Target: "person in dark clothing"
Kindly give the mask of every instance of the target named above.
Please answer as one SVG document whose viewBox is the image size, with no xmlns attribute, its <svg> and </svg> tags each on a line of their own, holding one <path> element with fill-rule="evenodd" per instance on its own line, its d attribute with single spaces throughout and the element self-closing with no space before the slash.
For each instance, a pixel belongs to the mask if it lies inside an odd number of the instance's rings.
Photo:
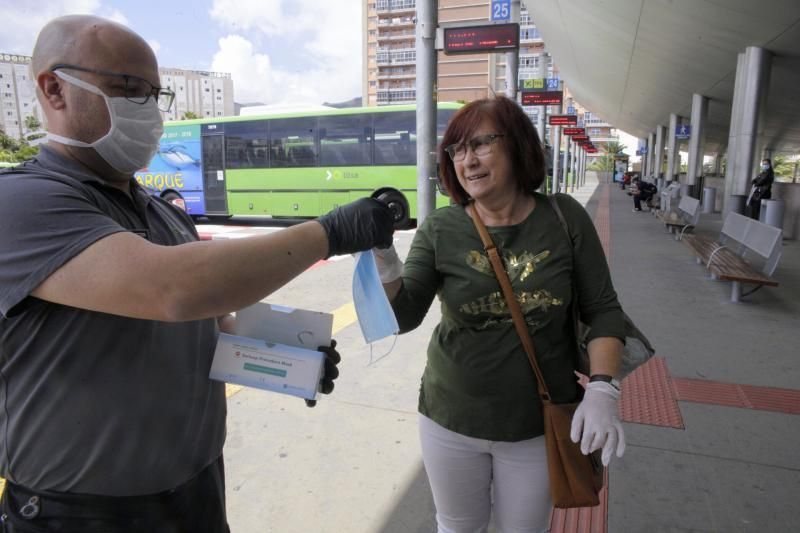
<svg viewBox="0 0 800 533">
<path fill-rule="evenodd" d="M 748 200 L 747 213 L 751 218 L 758 220 L 760 214 L 761 200 L 771 198 L 771 186 L 774 180 L 774 173 L 770 159 L 766 158 L 761 161 L 761 172 L 752 181 L 752 190 Z"/>
<path fill-rule="evenodd" d="M 0 365 L 0 394 L 5 405 L 0 420 L 0 476 L 6 480 L 0 503 L 0 530 L 5 532 L 156 533 L 227 533 L 223 453 L 227 404 L 224 383 L 208 378 L 219 332 L 236 333 L 233 312 L 262 300 L 323 258 L 392 244 L 392 215 L 387 205 L 365 197 L 315 219 L 274 233 L 244 239 L 201 242 L 189 215 L 162 199 L 151 196 L 134 180 L 134 172 L 147 165 L 156 153 L 163 132 L 162 113 L 169 110 L 176 94 L 160 86 L 156 55 L 144 39 L 121 24 L 89 15 L 70 15 L 50 21 L 39 34 L 30 62 L 37 96 L 48 125 L 47 141 L 35 159 L 0 173 Z M 326 359 L 321 392 L 331 392 L 339 355 L 334 345 L 320 347 Z"/>
<path fill-rule="evenodd" d="M 643 182 L 638 178 L 634 178 L 632 184 L 631 190 L 634 202 L 634 207 L 633 211 L 642 211 L 641 202 L 644 201 L 647 205 L 649 202 L 657 192 L 657 188 L 654 184 L 647 182 Z"/>
</svg>

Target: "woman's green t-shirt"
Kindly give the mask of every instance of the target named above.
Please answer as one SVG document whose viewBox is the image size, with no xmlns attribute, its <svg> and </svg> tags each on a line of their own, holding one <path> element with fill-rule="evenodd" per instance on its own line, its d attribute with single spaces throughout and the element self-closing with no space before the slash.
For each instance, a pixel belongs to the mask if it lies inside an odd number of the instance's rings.
<svg viewBox="0 0 800 533">
<path fill-rule="evenodd" d="M 392 303 L 402 333 L 420 325 L 436 294 L 441 302 L 441 320 L 432 333 L 420 392 L 419 411 L 446 428 L 468 436 L 497 441 L 518 441 L 543 435 L 541 403 L 538 396 L 535 377 L 474 224 L 462 206 L 450 206 L 434 211 L 418 229 L 403 268 L 403 287 Z M 537 359 L 555 403 L 576 401 L 580 394 L 573 368 L 576 354 L 571 311 L 573 262 L 569 239 L 545 195 L 535 194 L 536 208 L 518 225 L 487 228 L 500 253 L 534 342 Z M 613 288 L 604 252 L 591 220 L 581 205 L 567 195 L 556 195 L 574 241 L 576 281 L 581 319 L 591 327 L 591 337 L 624 337 L 622 311 Z"/>
</svg>

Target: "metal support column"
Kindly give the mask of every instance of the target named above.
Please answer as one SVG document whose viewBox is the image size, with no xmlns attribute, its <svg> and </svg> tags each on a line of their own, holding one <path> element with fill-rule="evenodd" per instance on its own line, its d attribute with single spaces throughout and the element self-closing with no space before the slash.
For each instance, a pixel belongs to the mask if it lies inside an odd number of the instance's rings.
<svg viewBox="0 0 800 533">
<path fill-rule="evenodd" d="M 553 191 L 557 192 L 561 191 L 561 184 L 563 184 L 563 190 L 566 191 L 566 184 L 568 180 L 570 168 L 570 154 L 571 142 L 570 138 L 566 138 L 565 141 L 563 161 L 563 173 L 562 178 L 558 182 L 558 188 Z"/>
<path fill-rule="evenodd" d="M 743 86 L 743 94 L 740 102 L 741 110 L 739 125 L 736 141 L 735 164 L 733 178 L 733 194 L 741 194 L 746 195 L 750 192 L 751 180 L 756 174 L 756 166 L 758 162 L 755 157 L 755 148 L 757 140 L 762 128 L 762 111 L 765 107 L 771 69 L 771 53 L 764 48 L 754 47 L 748 47 L 744 53 Z M 740 73 L 737 68 L 737 78 Z"/>
<path fill-rule="evenodd" d="M 656 129 L 656 137 L 655 135 L 656 142 L 654 160 L 654 175 L 657 180 L 664 178 L 663 173 L 664 145 L 665 141 L 666 129 L 664 126 L 659 124 Z"/>
<path fill-rule="evenodd" d="M 437 98 L 437 52 L 435 48 L 435 37 L 438 20 L 438 0 L 418 0 L 416 4 L 417 12 L 416 47 L 416 96 L 417 108 L 416 113 L 417 131 L 416 147 L 417 163 L 417 224 L 421 225 L 427 215 L 435 209 L 436 150 Z"/>
<path fill-rule="evenodd" d="M 561 159 L 560 155 L 561 137 L 561 130 L 560 126 L 554 126 L 553 130 L 554 134 L 554 140 L 552 148 L 552 152 L 553 162 L 552 166 L 551 191 L 554 192 L 558 190 L 558 184 L 559 180 L 558 176 L 561 169 Z"/>
<path fill-rule="evenodd" d="M 518 83 L 519 47 L 511 51 L 506 53 L 506 93 L 509 98 L 516 101 L 517 99 Z M 510 22 L 515 23 L 520 23 L 520 0 L 511 0 Z"/>
<path fill-rule="evenodd" d="M 689 148 L 687 172 L 687 183 L 690 187 L 694 187 L 697 183 L 699 178 L 703 173 L 703 167 L 705 136 L 705 125 L 707 121 L 708 113 L 708 98 L 700 94 L 694 93 L 692 100 L 691 123 L 691 135 L 689 143 Z"/>
<path fill-rule="evenodd" d="M 736 162 L 737 142 L 741 120 L 742 100 L 744 92 L 744 74 L 745 64 L 744 53 L 739 53 L 737 57 L 737 64 L 733 98 L 729 131 L 729 138 L 726 153 L 727 164 L 726 169 L 723 202 L 723 218 L 732 210 L 736 212 L 743 213 L 744 209 L 743 201 L 739 199 L 736 201 L 731 201 L 732 196 L 735 194 L 741 198 L 741 193 L 735 193 L 734 188 L 734 181 Z"/>
<path fill-rule="evenodd" d="M 655 141 L 655 132 L 648 134 L 647 153 L 647 173 L 641 177 L 649 176 L 653 176 L 654 172 L 654 163 Z"/>
<path fill-rule="evenodd" d="M 681 121 L 681 117 L 674 113 L 670 113 L 669 127 L 667 137 L 667 167 L 664 181 L 669 182 L 677 180 L 676 171 L 680 169 L 676 164 L 679 160 L 679 155 L 677 152 L 678 143 L 676 137 L 677 126 Z"/>
</svg>

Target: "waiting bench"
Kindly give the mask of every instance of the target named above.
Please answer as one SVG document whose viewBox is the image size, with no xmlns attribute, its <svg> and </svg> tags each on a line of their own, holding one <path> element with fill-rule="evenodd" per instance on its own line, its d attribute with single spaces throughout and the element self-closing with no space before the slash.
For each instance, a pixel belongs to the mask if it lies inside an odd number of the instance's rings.
<svg viewBox="0 0 800 533">
<path fill-rule="evenodd" d="M 679 182 L 672 182 L 659 193 L 659 209 L 653 212 L 654 215 L 658 216 L 662 214 L 669 214 L 673 209 L 674 201 L 680 196 L 680 188 L 681 186 Z"/>
<path fill-rule="evenodd" d="M 666 229 L 671 233 L 675 233 L 675 240 L 681 240 L 685 233 L 696 227 L 701 213 L 699 200 L 689 196 L 683 196 L 676 211 L 663 211 L 656 215 L 665 225 Z M 680 233 L 677 232 L 680 227 Z"/>
<path fill-rule="evenodd" d="M 694 234 L 684 235 L 681 241 L 687 245 L 695 256 L 698 263 L 704 264 L 714 278 L 733 282 L 731 297 L 731 302 L 739 302 L 742 296 L 741 283 L 754 284 L 758 286 L 744 295 L 750 294 L 762 286 L 778 286 L 778 282 L 771 277 L 775 270 L 782 253 L 782 229 L 770 226 L 731 211 L 727 216 L 719 237 L 716 241 L 709 238 Z"/>
</svg>

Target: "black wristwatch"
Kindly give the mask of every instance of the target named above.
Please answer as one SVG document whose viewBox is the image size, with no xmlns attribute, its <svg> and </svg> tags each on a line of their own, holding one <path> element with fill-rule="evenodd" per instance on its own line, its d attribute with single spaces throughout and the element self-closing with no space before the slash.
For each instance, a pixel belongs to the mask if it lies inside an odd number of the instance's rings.
<svg viewBox="0 0 800 533">
<path fill-rule="evenodd" d="M 598 382 L 600 381 L 608 383 L 618 390 L 620 390 L 620 385 L 619 381 L 610 375 L 604 374 L 594 374 L 589 378 L 589 382 Z"/>
</svg>

